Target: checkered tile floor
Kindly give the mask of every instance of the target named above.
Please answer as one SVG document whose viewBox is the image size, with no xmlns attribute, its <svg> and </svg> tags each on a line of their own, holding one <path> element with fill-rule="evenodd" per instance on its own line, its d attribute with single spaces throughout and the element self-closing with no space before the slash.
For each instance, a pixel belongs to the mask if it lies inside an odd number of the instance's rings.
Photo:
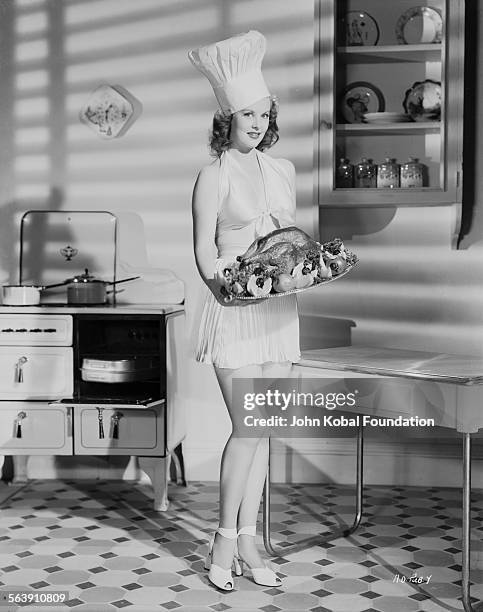
<svg viewBox="0 0 483 612">
<path fill-rule="evenodd" d="M 347 538 L 337 537 L 328 543 L 313 543 L 313 535 L 322 532 L 327 536 L 353 521 L 353 489 L 343 485 L 275 485 L 272 498 L 273 539 L 283 553 L 272 562 L 284 579 L 282 588 L 262 588 L 246 577 L 236 579 L 236 592 L 222 593 L 210 586 L 202 566 L 208 538 L 216 524 L 217 485 L 206 483 L 190 483 L 187 488 L 170 486 L 170 511 L 160 514 L 152 512 L 150 486 L 110 481 L 34 481 L 25 486 L 8 488 L 12 494 L 0 507 L 0 596 L 2 590 L 69 591 L 68 605 L 52 607 L 21 607 L 22 611 L 62 612 L 69 610 L 86 612 L 176 610 L 190 612 L 235 610 L 242 612 L 291 610 L 297 612 L 429 612 L 461 610 L 460 591 L 461 538 L 459 489 L 366 487 L 364 521 L 356 534 Z M 483 601 L 483 493 L 475 491 L 473 504 L 472 595 Z M 424 579 L 424 584 L 401 582 L 411 576 Z M 16 609 L 2 604 L 0 612 L 12 612 Z"/>
</svg>

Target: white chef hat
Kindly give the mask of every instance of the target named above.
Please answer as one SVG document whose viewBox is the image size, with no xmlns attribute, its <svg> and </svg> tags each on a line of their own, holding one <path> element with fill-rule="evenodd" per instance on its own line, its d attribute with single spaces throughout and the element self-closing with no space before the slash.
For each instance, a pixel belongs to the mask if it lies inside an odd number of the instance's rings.
<svg viewBox="0 0 483 612">
<path fill-rule="evenodd" d="M 261 71 L 261 66 L 266 48 L 266 38 L 259 32 L 251 29 L 249 32 L 240 34 L 224 40 L 190 51 L 188 56 L 192 64 L 203 74 L 208 78 L 221 108 L 225 114 L 230 114 L 240 110 L 261 99 L 270 96 L 269 92 Z"/>
</svg>

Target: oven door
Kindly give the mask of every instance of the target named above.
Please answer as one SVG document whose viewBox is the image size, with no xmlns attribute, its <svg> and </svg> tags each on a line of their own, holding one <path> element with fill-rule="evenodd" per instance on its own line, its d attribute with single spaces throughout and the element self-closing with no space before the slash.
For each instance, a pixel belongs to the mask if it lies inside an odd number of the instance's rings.
<svg viewBox="0 0 483 612">
<path fill-rule="evenodd" d="M 4 401 L 0 413 L 0 453 L 6 455 L 20 455 L 24 454 L 45 455 L 71 455 L 73 450 L 72 441 L 72 432 L 71 409 L 60 404 L 49 405 L 45 402 L 36 402 Z"/>
<path fill-rule="evenodd" d="M 74 429 L 74 453 L 81 455 L 123 455 L 166 456 L 166 434 L 165 403 L 164 399 L 144 405 L 96 403 L 62 403 L 72 409 Z"/>
<path fill-rule="evenodd" d="M 63 397 L 72 397 L 73 391 L 73 352 L 71 347 L 23 346 L 0 346 L 0 400 L 50 400 Z"/>
</svg>

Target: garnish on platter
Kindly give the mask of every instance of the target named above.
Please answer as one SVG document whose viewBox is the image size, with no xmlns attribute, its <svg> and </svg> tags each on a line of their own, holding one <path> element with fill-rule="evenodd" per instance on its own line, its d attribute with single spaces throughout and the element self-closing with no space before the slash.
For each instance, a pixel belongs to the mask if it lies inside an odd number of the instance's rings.
<svg viewBox="0 0 483 612">
<path fill-rule="evenodd" d="M 229 302 L 234 299 L 247 300 L 262 299 L 281 296 L 302 291 L 336 279 L 350 271 L 357 261 L 356 255 L 345 249 L 343 242 L 338 238 L 323 244 L 312 239 L 303 231 L 295 227 L 290 227 L 275 230 L 263 237 L 255 240 L 243 255 L 238 256 L 234 264 L 221 270 L 217 277 L 225 301 Z"/>
</svg>

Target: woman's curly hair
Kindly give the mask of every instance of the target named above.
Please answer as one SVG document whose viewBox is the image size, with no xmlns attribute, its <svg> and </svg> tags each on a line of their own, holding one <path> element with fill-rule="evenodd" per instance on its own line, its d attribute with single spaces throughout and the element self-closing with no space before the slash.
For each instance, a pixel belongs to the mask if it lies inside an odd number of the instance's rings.
<svg viewBox="0 0 483 612">
<path fill-rule="evenodd" d="M 232 119 L 233 115 L 225 115 L 222 111 L 218 110 L 214 116 L 212 129 L 210 134 L 209 145 L 212 155 L 216 157 L 220 157 L 222 153 L 230 148 L 232 143 L 230 137 Z M 267 130 L 261 141 L 256 148 L 262 152 L 274 145 L 279 139 L 279 131 L 277 123 L 278 109 L 278 102 L 276 98 L 272 96 L 269 114 L 269 121 Z"/>
</svg>

